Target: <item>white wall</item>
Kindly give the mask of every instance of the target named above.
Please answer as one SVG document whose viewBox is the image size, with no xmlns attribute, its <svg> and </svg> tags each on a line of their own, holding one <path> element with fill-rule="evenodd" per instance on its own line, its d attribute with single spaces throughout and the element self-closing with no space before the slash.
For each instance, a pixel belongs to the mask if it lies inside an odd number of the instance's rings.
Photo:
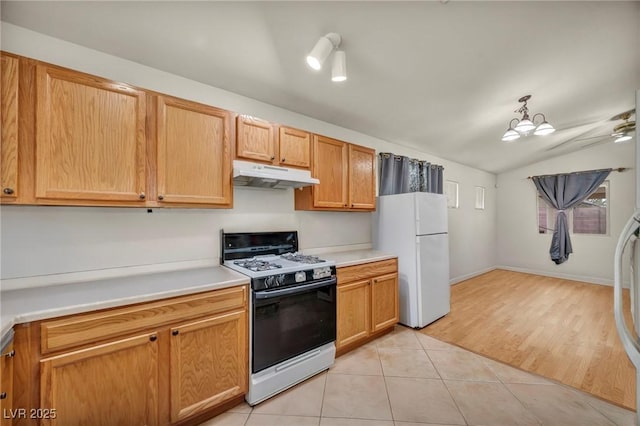
<svg viewBox="0 0 640 426">
<path fill-rule="evenodd" d="M 498 175 L 498 198 L 497 202 L 498 218 L 498 247 L 497 264 L 504 268 L 601 284 L 612 285 L 613 279 L 613 258 L 617 239 L 626 221 L 634 211 L 635 199 L 634 145 L 630 143 L 622 144 L 605 143 L 594 147 L 548 160 Z M 621 173 L 613 172 L 608 176 L 610 214 L 609 232 L 607 236 L 597 235 L 571 234 L 573 252 L 566 263 L 557 265 L 550 260 L 549 251 L 551 234 L 538 234 L 537 229 L 536 190 L 532 181 L 526 178 L 530 176 L 619 167 L 633 168 Z"/>
<path fill-rule="evenodd" d="M 302 248 L 357 248 L 371 246 L 371 213 L 303 212 L 293 211 L 293 190 L 284 191 L 240 188 L 234 192 L 234 209 L 228 210 L 155 209 L 150 215 L 143 209 L 72 207 L 43 207 L 5 206 L 1 208 L 1 276 L 4 289 L 114 274 L 123 274 L 200 265 L 217 262 L 219 255 L 219 230 L 240 231 L 298 229 Z M 407 155 L 445 165 L 445 179 L 459 181 L 461 208 L 450 212 L 451 278 L 455 281 L 492 268 L 495 264 L 495 175 L 484 172 L 360 133 L 174 75 L 2 22 L 2 50 L 37 59 L 179 97 L 263 118 L 373 148 L 378 151 Z M 473 209 L 473 185 L 483 185 L 487 190 L 486 211 Z M 82 271 L 95 271 L 90 274 L 72 274 Z"/>
</svg>

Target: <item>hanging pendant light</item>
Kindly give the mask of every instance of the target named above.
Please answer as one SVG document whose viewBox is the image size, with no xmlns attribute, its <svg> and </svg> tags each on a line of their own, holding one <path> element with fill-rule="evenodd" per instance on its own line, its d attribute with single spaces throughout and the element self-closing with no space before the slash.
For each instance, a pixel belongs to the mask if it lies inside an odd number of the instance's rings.
<svg viewBox="0 0 640 426">
<path fill-rule="evenodd" d="M 502 141 L 509 142 L 516 140 L 520 138 L 520 133 L 513 129 L 512 125 L 513 121 L 514 120 L 518 121 L 518 119 L 514 119 L 510 122 L 509 127 L 505 133 L 502 138 Z"/>
<path fill-rule="evenodd" d="M 506 142 L 515 140 L 522 136 L 529 136 L 533 131 L 533 135 L 542 136 L 555 132 L 555 128 L 549 123 L 548 123 L 544 114 L 540 113 L 535 114 L 531 120 L 529 116 L 527 102 L 531 97 L 531 95 L 527 95 L 519 98 L 518 102 L 524 103 L 520 108 L 514 111 L 522 114 L 522 118 L 520 119 L 515 118 L 511 120 L 507 132 L 503 135 L 502 140 Z M 541 117 L 542 121 L 538 124 L 536 124 L 536 117 Z M 513 127 L 513 120 L 517 121 L 515 127 Z"/>
</svg>

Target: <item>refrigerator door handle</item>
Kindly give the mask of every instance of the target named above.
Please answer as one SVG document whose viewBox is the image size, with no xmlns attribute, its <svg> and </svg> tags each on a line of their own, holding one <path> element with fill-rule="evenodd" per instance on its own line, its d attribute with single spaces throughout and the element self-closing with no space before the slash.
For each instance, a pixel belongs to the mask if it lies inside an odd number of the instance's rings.
<svg viewBox="0 0 640 426">
<path fill-rule="evenodd" d="M 640 344 L 634 336 L 629 330 L 625 322 L 623 310 L 622 266 L 624 252 L 631 241 L 633 243 L 632 251 L 635 251 L 635 245 L 637 241 L 635 234 L 640 226 L 640 219 L 634 215 L 629 220 L 621 233 L 617 243 L 614 260 L 614 316 L 617 330 L 626 352 L 636 369 L 636 406 L 640 408 Z M 636 414 L 636 424 L 640 426 L 640 416 Z M 634 285 L 633 281 L 633 277 L 630 277 L 631 285 Z M 633 258 L 631 263 L 633 266 Z"/>
</svg>

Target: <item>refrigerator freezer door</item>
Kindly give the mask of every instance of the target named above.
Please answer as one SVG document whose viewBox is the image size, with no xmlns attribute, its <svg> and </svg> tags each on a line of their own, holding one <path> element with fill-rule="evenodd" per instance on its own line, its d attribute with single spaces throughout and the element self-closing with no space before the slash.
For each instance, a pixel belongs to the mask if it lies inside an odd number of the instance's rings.
<svg viewBox="0 0 640 426">
<path fill-rule="evenodd" d="M 450 312 L 449 254 L 448 234 L 436 234 L 434 235 L 418 236 L 416 245 L 418 253 L 417 257 L 418 311 L 418 327 L 422 328 Z"/>
<path fill-rule="evenodd" d="M 448 231 L 446 196 L 441 194 L 417 192 L 415 196 L 416 235 L 425 235 L 443 233 L 447 233 Z"/>
</svg>

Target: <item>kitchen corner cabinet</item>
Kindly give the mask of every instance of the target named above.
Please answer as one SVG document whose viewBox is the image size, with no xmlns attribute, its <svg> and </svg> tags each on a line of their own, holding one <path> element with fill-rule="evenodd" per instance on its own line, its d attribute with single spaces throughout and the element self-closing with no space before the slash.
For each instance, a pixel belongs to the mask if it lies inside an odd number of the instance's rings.
<svg viewBox="0 0 640 426">
<path fill-rule="evenodd" d="M 295 192 L 295 208 L 299 210 L 375 211 L 375 150 L 314 134 L 312 147 L 313 156 L 312 169 L 312 175 L 320 180 L 320 184 L 307 187 Z"/>
<path fill-rule="evenodd" d="M 397 259 L 381 261 L 346 267 L 337 268 L 337 334 L 336 345 L 338 352 L 342 353 L 365 343 L 376 336 L 393 327 L 399 321 L 398 300 L 398 288 Z"/>
<path fill-rule="evenodd" d="M 39 354 L 30 370 L 39 372 L 40 384 L 33 384 L 39 391 L 38 407 L 55 409 L 55 418 L 41 420 L 44 425 L 157 425 L 180 424 L 212 415 L 226 403 L 243 396 L 248 388 L 248 287 L 244 285 L 169 299 L 40 321 L 30 325 Z"/>
<path fill-rule="evenodd" d="M 231 178 L 231 160 L 230 129 L 232 117 L 230 112 L 201 104 L 159 95 L 157 111 L 157 200 L 160 205 L 169 205 L 173 203 L 204 204 L 221 207 L 231 207 L 232 201 Z"/>
<path fill-rule="evenodd" d="M 2 351 L 0 362 L 0 411 L 1 415 L 0 422 L 0 426 L 8 426 L 12 425 L 12 420 L 10 415 L 5 415 L 5 413 L 9 413 L 13 408 L 13 395 L 14 391 L 13 376 L 13 366 L 15 353 L 13 347 L 13 343 L 11 343 Z"/>
<path fill-rule="evenodd" d="M 14 201 L 18 194 L 18 114 L 19 58 L 2 53 L 0 57 L 1 65 L 1 74 L 0 89 L 1 93 L 0 106 L 0 123 L 1 127 L 0 146 L 0 185 L 1 191 L 0 195 L 4 201 Z"/>
<path fill-rule="evenodd" d="M 41 63 L 36 66 L 36 112 L 35 165 L 35 195 L 37 199 L 87 201 L 117 201 L 144 205 L 146 186 L 146 137 L 145 133 L 146 101 L 145 92 L 127 85 Z"/>
</svg>

